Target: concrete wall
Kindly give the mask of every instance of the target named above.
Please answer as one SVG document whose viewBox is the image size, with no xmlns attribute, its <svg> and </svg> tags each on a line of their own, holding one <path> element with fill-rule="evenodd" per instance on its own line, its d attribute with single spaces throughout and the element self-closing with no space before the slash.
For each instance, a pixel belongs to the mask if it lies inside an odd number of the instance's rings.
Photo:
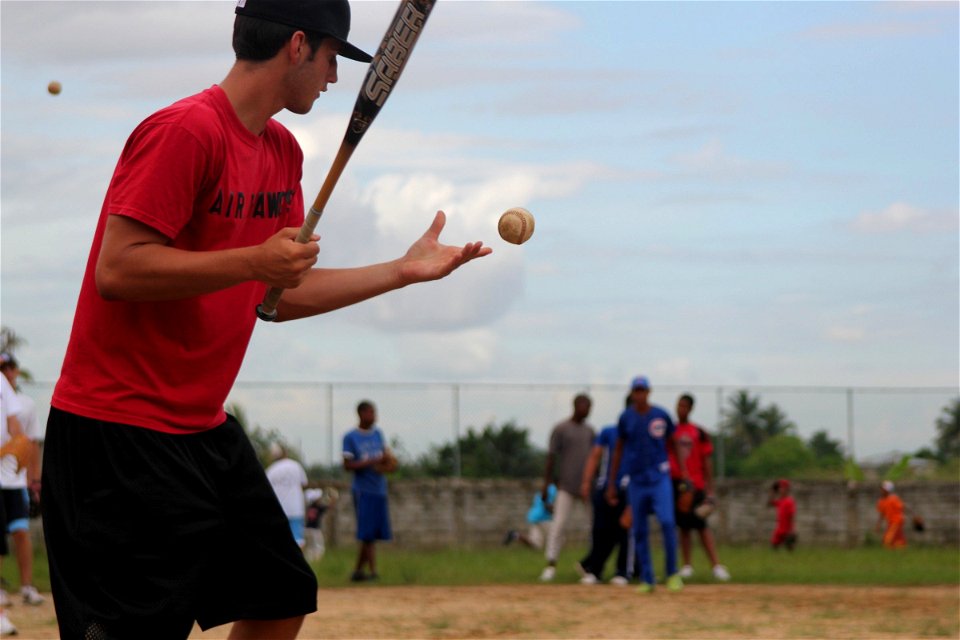
<svg viewBox="0 0 960 640">
<path fill-rule="evenodd" d="M 391 480 L 390 485 L 390 510 L 395 544 L 402 547 L 485 546 L 500 544 L 507 529 L 525 529 L 525 517 L 533 495 L 541 487 L 538 480 L 442 480 Z M 828 481 L 793 482 L 793 494 L 797 503 L 797 531 L 800 544 L 843 546 L 862 545 L 878 520 L 875 505 L 880 493 L 876 485 L 849 487 L 844 483 Z M 769 483 L 753 480 L 729 480 L 718 484 L 718 508 L 709 521 L 719 542 L 733 544 L 766 544 L 774 527 L 775 511 L 766 505 Z M 927 527 L 924 533 L 906 532 L 910 544 L 959 545 L 960 541 L 960 483 L 898 484 L 897 492 L 906 504 L 924 517 Z M 354 545 L 355 521 L 349 487 L 340 485 L 341 500 L 323 518 L 327 545 Z M 590 509 L 582 505 L 574 513 L 567 529 L 567 540 L 572 544 L 585 544 L 589 541 Z M 659 528 L 652 523 L 651 530 L 656 532 Z"/>
</svg>

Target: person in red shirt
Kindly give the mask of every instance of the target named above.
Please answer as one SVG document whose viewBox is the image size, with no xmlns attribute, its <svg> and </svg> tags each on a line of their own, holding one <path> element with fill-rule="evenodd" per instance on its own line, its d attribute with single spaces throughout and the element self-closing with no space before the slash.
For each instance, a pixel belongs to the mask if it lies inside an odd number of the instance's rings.
<svg viewBox="0 0 960 640">
<path fill-rule="evenodd" d="M 149 115 L 129 136 L 106 192 L 81 285 L 72 331 L 48 417 L 42 473 L 43 525 L 58 625 L 63 638 L 187 639 L 196 622 L 203 630 L 233 622 L 230 638 L 295 638 L 305 615 L 317 610 L 317 579 L 290 533 L 289 523 L 241 424 L 223 410 L 256 324 L 255 307 L 270 286 L 285 289 L 277 308 L 278 322 L 320 315 L 414 284 L 444 278 L 466 263 L 492 252 L 479 241 L 460 246 L 440 244 L 446 214 L 438 210 L 426 232 L 399 258 L 350 268 L 315 268 L 320 247 L 318 234 L 296 243 L 304 217 L 302 150 L 293 134 L 273 117 L 281 111 L 308 114 L 321 94 L 337 82 L 340 57 L 370 63 L 373 57 L 349 43 L 350 7 L 347 0 L 242 0 L 236 4 L 232 39 L 235 60 L 221 82 Z M 413 3 L 406 3 L 411 27 L 426 18 Z"/>
<path fill-rule="evenodd" d="M 782 544 L 791 552 L 796 544 L 795 522 L 796 506 L 795 501 L 791 494 L 791 485 L 789 480 L 781 479 L 774 482 L 771 488 L 767 506 L 775 507 L 777 516 L 776 526 L 771 539 L 771 544 L 774 549 L 778 549 Z"/>
<path fill-rule="evenodd" d="M 893 549 L 907 547 L 907 542 L 904 532 L 904 512 L 910 510 L 894 492 L 895 487 L 892 481 L 886 480 L 881 483 L 881 497 L 875 505 L 879 515 L 875 531 L 880 532 L 884 521 L 886 521 L 886 529 L 883 535 L 883 546 Z"/>
<path fill-rule="evenodd" d="M 726 567 L 720 563 L 713 535 L 705 518 L 716 501 L 711 458 L 714 449 L 710 438 L 704 429 L 689 420 L 695 401 L 691 394 L 684 394 L 677 400 L 677 427 L 674 434 L 675 450 L 670 450 L 669 455 L 676 505 L 676 518 L 683 564 L 680 570 L 681 577 L 685 579 L 692 577 L 694 570 L 692 564 L 691 531 L 696 530 L 711 563 L 713 574 L 717 580 L 728 581 L 731 577 Z M 688 479 L 682 477 L 678 456 L 685 460 Z M 692 501 L 680 498 L 685 492 L 692 492 Z"/>
</svg>

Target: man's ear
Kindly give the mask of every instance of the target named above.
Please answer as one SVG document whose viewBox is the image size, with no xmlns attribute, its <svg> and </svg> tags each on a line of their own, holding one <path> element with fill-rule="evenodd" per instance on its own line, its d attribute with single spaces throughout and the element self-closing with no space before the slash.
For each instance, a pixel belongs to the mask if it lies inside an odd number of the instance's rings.
<svg viewBox="0 0 960 640">
<path fill-rule="evenodd" d="M 310 49 L 304 31 L 296 31 L 288 42 L 286 50 L 291 63 L 298 63 L 309 57 Z"/>
</svg>

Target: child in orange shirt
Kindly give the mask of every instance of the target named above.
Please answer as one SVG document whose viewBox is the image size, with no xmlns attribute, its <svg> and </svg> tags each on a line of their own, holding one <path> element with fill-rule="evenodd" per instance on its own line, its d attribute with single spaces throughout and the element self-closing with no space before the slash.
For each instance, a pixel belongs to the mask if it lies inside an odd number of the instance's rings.
<svg viewBox="0 0 960 640">
<path fill-rule="evenodd" d="M 878 501 L 876 507 L 879 515 L 875 530 L 879 533 L 884 520 L 887 524 L 883 537 L 884 546 L 891 549 L 906 547 L 907 543 L 904 533 L 904 511 L 911 511 L 894 492 L 894 483 L 886 479 L 881 485 L 881 497 Z"/>
</svg>

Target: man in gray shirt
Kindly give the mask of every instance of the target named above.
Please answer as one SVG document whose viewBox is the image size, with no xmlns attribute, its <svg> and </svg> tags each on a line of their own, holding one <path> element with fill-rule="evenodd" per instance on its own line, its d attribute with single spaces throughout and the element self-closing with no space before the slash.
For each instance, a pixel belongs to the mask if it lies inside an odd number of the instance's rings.
<svg viewBox="0 0 960 640">
<path fill-rule="evenodd" d="M 574 504 L 578 499 L 584 466 L 592 447 L 595 435 L 593 426 L 586 422 L 592 406 L 591 400 L 586 394 L 578 394 L 573 401 L 573 414 L 569 419 L 556 425 L 551 434 L 545 469 L 542 496 L 546 504 L 547 491 L 550 484 L 556 481 L 557 493 L 553 509 L 553 517 L 548 536 L 545 555 L 548 563 L 539 578 L 543 581 L 552 581 L 556 572 L 556 561 L 562 545 L 563 532 Z"/>
</svg>

